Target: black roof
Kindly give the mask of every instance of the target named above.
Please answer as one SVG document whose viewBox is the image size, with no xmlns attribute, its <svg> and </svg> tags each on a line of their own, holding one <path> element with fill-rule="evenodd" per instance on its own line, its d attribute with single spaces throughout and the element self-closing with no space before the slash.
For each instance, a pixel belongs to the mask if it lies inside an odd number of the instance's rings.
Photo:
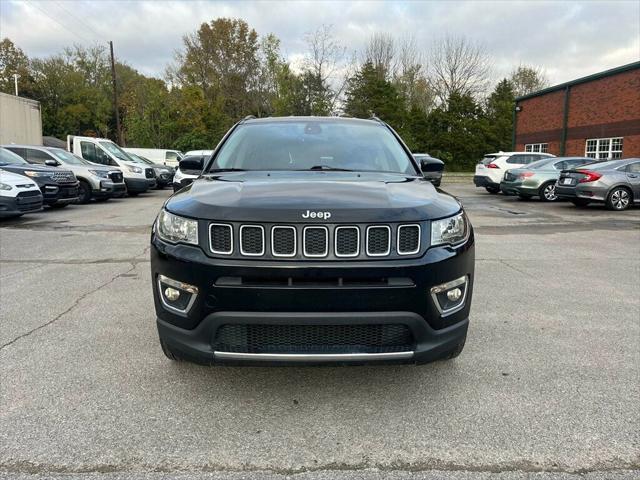
<svg viewBox="0 0 640 480">
<path fill-rule="evenodd" d="M 638 61 L 601 72 L 560 84 L 535 92 L 519 97 L 515 99 L 516 102 L 543 95 L 556 91 L 563 90 L 568 87 L 579 84 L 585 83 L 636 69 L 640 69 L 640 61 Z"/>
<path fill-rule="evenodd" d="M 380 120 L 374 118 L 370 119 L 366 119 L 341 116 L 284 116 L 281 117 L 245 118 L 241 123 L 249 124 L 260 123 L 276 123 L 299 122 L 319 122 L 324 123 L 343 122 L 356 123 L 381 124 Z"/>
</svg>

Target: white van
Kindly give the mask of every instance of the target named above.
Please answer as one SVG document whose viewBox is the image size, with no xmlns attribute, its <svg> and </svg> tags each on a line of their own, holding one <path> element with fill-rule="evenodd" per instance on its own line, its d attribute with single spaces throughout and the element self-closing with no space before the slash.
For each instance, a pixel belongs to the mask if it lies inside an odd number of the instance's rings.
<svg viewBox="0 0 640 480">
<path fill-rule="evenodd" d="M 67 138 L 67 146 L 68 150 L 90 162 L 102 165 L 119 167 L 122 170 L 128 194 L 134 196 L 156 186 L 156 180 L 153 168 L 149 167 L 145 167 L 135 161 L 115 143 L 108 139 L 100 138 L 73 136 L 69 135 Z"/>
<path fill-rule="evenodd" d="M 130 148 L 122 148 L 127 152 L 134 153 L 152 161 L 157 164 L 160 164 L 168 166 L 177 167 L 179 162 L 183 157 L 183 153 L 177 150 L 161 149 L 139 148 Z"/>
</svg>

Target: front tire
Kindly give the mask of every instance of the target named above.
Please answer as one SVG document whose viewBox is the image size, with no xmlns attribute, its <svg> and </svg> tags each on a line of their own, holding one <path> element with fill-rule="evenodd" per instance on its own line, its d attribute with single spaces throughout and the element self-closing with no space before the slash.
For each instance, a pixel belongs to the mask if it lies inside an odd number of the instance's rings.
<svg viewBox="0 0 640 480">
<path fill-rule="evenodd" d="M 501 188 L 497 187 L 488 186 L 484 188 L 486 189 L 486 191 L 492 194 L 495 194 L 499 193 L 500 189 Z"/>
<path fill-rule="evenodd" d="M 453 359 L 459 356 L 462 352 L 464 348 L 466 341 L 466 333 L 461 341 L 453 348 L 443 354 L 440 358 L 441 361 L 445 361 Z"/>
<path fill-rule="evenodd" d="M 611 210 L 620 211 L 626 210 L 629 206 L 631 202 L 632 198 L 631 193 L 627 188 L 623 187 L 615 187 L 611 191 L 607 197 L 606 204 L 607 208 Z"/>
<path fill-rule="evenodd" d="M 80 181 L 79 184 L 79 192 L 78 190 L 79 195 L 78 204 L 87 204 L 91 200 L 92 192 L 91 186 L 85 181 Z"/>
<path fill-rule="evenodd" d="M 553 202 L 559 200 L 555 192 L 556 182 L 547 182 L 540 187 L 539 192 L 539 196 L 542 201 L 547 202 Z"/>
<path fill-rule="evenodd" d="M 169 360 L 178 362 L 182 361 L 182 358 L 173 350 L 168 345 L 168 344 L 161 339 L 160 342 L 161 347 L 164 354 Z"/>
</svg>

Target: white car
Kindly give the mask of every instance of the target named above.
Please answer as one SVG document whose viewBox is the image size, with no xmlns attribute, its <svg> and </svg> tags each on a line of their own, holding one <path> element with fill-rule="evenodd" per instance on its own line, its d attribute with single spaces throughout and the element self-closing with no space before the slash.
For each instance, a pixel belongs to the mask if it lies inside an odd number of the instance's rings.
<svg viewBox="0 0 640 480">
<path fill-rule="evenodd" d="M 516 152 L 500 152 L 485 155 L 481 161 L 476 166 L 474 181 L 475 187 L 483 187 L 490 193 L 495 194 L 500 191 L 500 184 L 503 179 L 505 173 L 508 169 L 519 168 L 535 161 L 550 157 L 554 157 L 554 155 L 546 153 Z"/>
<path fill-rule="evenodd" d="M 176 192 L 185 186 L 189 184 L 200 175 L 200 170 L 183 169 L 179 166 L 176 170 L 173 179 L 173 190 Z M 194 150 L 186 153 L 182 160 L 187 160 L 200 159 L 204 163 L 213 154 L 213 150 Z"/>
<path fill-rule="evenodd" d="M 179 162 L 183 157 L 183 154 L 177 150 L 145 148 L 123 148 L 124 151 L 128 153 L 134 153 L 152 161 L 154 163 L 173 167 L 177 167 Z"/>
<path fill-rule="evenodd" d="M 0 218 L 17 217 L 27 213 L 40 211 L 43 207 L 43 196 L 37 184 L 25 176 L 5 171 L 0 169 Z"/>
</svg>

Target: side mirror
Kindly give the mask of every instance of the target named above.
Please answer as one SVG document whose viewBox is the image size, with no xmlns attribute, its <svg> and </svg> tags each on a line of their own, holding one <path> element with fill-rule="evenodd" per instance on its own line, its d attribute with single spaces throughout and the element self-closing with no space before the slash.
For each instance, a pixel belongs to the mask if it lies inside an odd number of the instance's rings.
<svg viewBox="0 0 640 480">
<path fill-rule="evenodd" d="M 420 164 L 421 170 L 423 174 L 428 173 L 442 173 L 444 170 L 444 162 L 438 159 L 434 158 L 422 158 Z"/>
<path fill-rule="evenodd" d="M 204 164 L 204 160 L 202 156 L 198 158 L 189 158 L 179 161 L 179 167 L 181 171 L 189 170 L 202 171 Z"/>
<path fill-rule="evenodd" d="M 48 159 L 44 162 L 46 166 L 56 167 L 60 165 L 60 163 L 59 162 L 53 159 Z"/>
</svg>

